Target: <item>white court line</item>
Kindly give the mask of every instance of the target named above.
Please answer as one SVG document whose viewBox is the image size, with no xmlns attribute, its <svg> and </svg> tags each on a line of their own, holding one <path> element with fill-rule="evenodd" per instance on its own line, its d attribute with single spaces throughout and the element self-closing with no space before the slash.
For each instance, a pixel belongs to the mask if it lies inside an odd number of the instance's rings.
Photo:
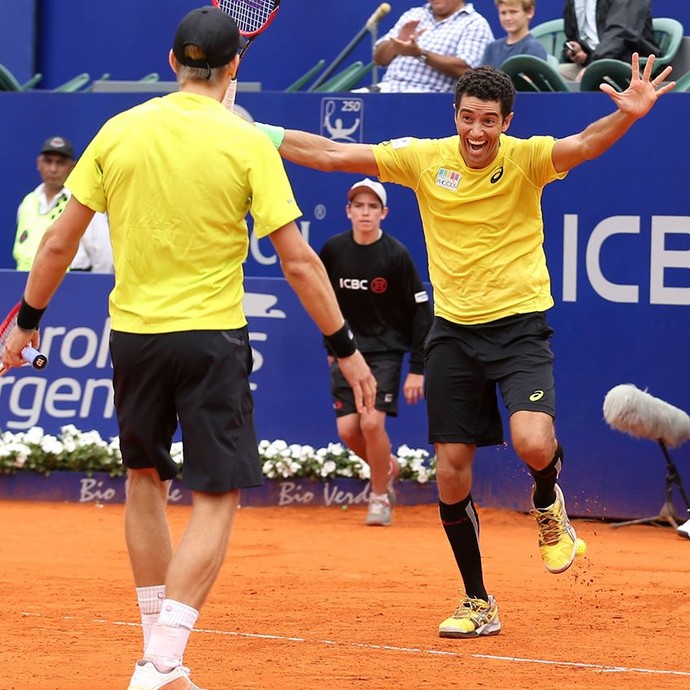
<svg viewBox="0 0 690 690">
<path fill-rule="evenodd" d="M 619 673 L 638 673 L 642 674 L 690 677 L 690 671 L 683 671 L 620 666 L 612 666 L 581 662 L 577 662 L 483 654 L 465 654 L 457 652 L 444 650 L 403 647 L 356 642 L 343 642 L 276 635 L 207 629 L 194 629 L 194 633 L 211 635 L 301 643 L 330 645 L 365 649 L 391 651 L 400 653 L 445 656 L 457 658 L 465 658 L 480 659 L 503 662 L 589 669 L 602 672 Z M 142 627 L 139 623 L 120 621 L 110 621 L 103 619 L 92 619 L 89 623 L 119 626 Z M 69 616 L 62 616 L 61 620 L 80 621 L 79 617 Z M 42 614 L 23 612 L 24 617 L 43 617 Z"/>
</svg>

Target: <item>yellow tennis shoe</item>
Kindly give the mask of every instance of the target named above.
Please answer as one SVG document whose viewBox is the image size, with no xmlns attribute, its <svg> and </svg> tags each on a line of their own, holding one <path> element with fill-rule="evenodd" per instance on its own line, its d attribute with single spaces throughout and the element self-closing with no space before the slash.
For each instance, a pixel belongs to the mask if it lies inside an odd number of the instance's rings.
<svg viewBox="0 0 690 690">
<path fill-rule="evenodd" d="M 551 506 L 545 509 L 533 508 L 530 512 L 537 520 L 539 544 L 539 549 L 545 566 L 548 571 L 555 574 L 563 572 L 571 566 L 576 555 L 576 533 L 569 520 L 565 506 L 565 500 L 560 487 L 555 485 L 556 500 Z"/>
<path fill-rule="evenodd" d="M 462 638 L 495 635 L 499 633 L 501 628 L 498 612 L 498 607 L 493 597 L 489 595 L 489 601 L 465 596 L 452 616 L 443 621 L 439 626 L 439 636 L 446 638 Z"/>
</svg>

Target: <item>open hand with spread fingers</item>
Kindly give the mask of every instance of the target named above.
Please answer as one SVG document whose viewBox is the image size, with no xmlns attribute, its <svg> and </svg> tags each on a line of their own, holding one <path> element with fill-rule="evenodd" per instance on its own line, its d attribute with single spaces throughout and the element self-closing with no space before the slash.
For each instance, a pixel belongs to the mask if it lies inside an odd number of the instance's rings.
<svg viewBox="0 0 690 690">
<path fill-rule="evenodd" d="M 675 82 L 664 83 L 672 71 L 671 65 L 667 67 L 653 79 L 652 75 L 655 59 L 655 55 L 650 55 L 645 65 L 642 73 L 640 73 L 640 62 L 638 53 L 633 53 L 631 63 L 632 73 L 630 85 L 624 92 L 618 92 L 611 86 L 605 83 L 600 85 L 601 90 L 609 95 L 620 111 L 638 119 L 646 115 L 660 96 L 672 90 L 675 86 Z"/>
</svg>

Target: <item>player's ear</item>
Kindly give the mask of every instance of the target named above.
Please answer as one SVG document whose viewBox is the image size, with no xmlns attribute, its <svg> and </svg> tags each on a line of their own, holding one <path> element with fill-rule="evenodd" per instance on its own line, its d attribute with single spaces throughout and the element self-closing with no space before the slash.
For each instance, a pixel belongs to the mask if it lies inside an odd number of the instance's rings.
<svg viewBox="0 0 690 690">
<path fill-rule="evenodd" d="M 240 58 L 238 53 L 235 56 L 229 64 L 229 68 L 231 71 L 231 79 L 237 79 L 237 73 L 239 65 Z"/>
<path fill-rule="evenodd" d="M 384 206 L 382 210 L 381 219 L 382 220 L 386 218 L 388 214 L 389 208 L 386 206 Z"/>
<path fill-rule="evenodd" d="M 512 112 L 504 119 L 502 127 L 502 132 L 505 133 L 508 129 L 512 121 L 513 116 L 514 112 Z"/>
<path fill-rule="evenodd" d="M 171 68 L 174 73 L 177 74 L 178 63 L 177 62 L 175 58 L 174 54 L 172 50 L 170 50 L 169 53 L 168 61 Z"/>
</svg>

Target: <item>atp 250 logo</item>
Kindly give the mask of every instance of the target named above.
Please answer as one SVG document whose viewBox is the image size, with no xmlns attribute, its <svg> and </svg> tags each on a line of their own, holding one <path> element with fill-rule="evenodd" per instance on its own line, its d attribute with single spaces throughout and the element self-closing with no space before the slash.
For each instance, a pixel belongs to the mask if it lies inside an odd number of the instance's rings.
<svg viewBox="0 0 690 690">
<path fill-rule="evenodd" d="M 363 100 L 358 98 L 336 97 L 322 99 L 321 106 L 320 134 L 332 140 L 361 143 L 363 142 L 363 123 L 364 107 Z"/>
</svg>

